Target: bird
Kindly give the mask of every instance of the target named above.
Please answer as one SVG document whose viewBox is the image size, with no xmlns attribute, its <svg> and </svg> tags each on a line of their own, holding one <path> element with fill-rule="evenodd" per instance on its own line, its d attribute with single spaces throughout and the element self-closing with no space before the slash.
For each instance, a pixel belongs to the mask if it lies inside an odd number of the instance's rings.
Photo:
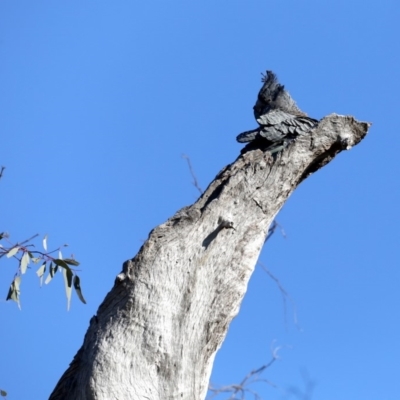
<svg viewBox="0 0 400 400">
<path fill-rule="evenodd" d="M 235 138 L 239 143 L 256 142 L 264 145 L 265 149 L 274 153 L 282 149 L 299 135 L 307 133 L 318 124 L 318 120 L 308 117 L 308 115 L 300 110 L 290 95 L 279 82 L 276 74 L 267 69 L 266 74 L 262 74 L 262 79 L 263 85 L 258 94 L 256 102 L 253 108 L 254 112 L 254 116 L 260 127 L 240 134 Z"/>
</svg>

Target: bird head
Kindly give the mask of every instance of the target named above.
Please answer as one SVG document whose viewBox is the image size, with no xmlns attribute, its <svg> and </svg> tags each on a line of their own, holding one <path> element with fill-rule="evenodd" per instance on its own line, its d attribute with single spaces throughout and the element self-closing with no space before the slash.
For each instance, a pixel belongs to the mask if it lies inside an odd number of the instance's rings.
<svg viewBox="0 0 400 400">
<path fill-rule="evenodd" d="M 278 81 L 277 76 L 271 71 L 267 71 L 265 75 L 262 73 L 262 79 L 263 85 L 258 94 L 258 97 L 255 106 L 253 107 L 255 115 L 261 115 L 268 111 L 268 109 L 274 108 L 274 104 L 279 96 L 284 90 L 284 86 L 280 85 Z"/>
<path fill-rule="evenodd" d="M 290 95 L 285 89 L 283 85 L 279 84 L 277 77 L 272 71 L 266 71 L 266 75 L 262 74 L 262 79 L 263 85 L 258 94 L 258 97 L 255 105 L 253 108 L 256 119 L 260 116 L 274 109 L 281 109 L 288 112 L 296 113 L 301 112 Z"/>
</svg>

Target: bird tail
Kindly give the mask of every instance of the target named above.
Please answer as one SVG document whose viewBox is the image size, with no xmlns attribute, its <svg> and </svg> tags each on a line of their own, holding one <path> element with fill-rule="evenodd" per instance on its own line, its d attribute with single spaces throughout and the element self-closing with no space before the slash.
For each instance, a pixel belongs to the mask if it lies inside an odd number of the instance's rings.
<svg viewBox="0 0 400 400">
<path fill-rule="evenodd" d="M 258 136 L 259 136 L 260 130 L 260 128 L 258 128 L 253 130 L 244 132 L 240 134 L 236 137 L 236 140 L 240 143 L 244 143 L 252 141 Z"/>
</svg>

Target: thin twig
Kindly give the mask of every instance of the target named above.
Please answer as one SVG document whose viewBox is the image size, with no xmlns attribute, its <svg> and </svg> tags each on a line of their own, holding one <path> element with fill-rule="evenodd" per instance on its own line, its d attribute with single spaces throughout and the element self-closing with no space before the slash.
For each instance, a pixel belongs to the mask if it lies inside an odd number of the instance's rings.
<svg viewBox="0 0 400 400">
<path fill-rule="evenodd" d="M 23 245 L 28 242 L 29 242 L 38 236 L 40 235 L 38 234 L 36 234 L 34 235 L 28 239 L 27 239 L 20 243 L 17 243 L 17 246 L 19 246 Z"/>
<path fill-rule="evenodd" d="M 209 400 L 213 399 L 222 393 L 232 393 L 226 400 L 235 400 L 244 399 L 247 392 L 253 395 L 255 399 L 261 399 L 257 392 L 256 392 L 248 387 L 252 384 L 262 382 L 270 385 L 276 388 L 276 385 L 269 381 L 265 379 L 261 379 L 259 375 L 272 365 L 278 358 L 277 352 L 278 354 L 279 347 L 272 349 L 272 359 L 266 364 L 262 366 L 257 369 L 250 371 L 242 380 L 239 384 L 234 384 L 215 388 L 210 385 L 209 390 L 213 394 L 207 399 Z"/>
<path fill-rule="evenodd" d="M 285 239 L 286 238 L 286 234 L 282 226 L 275 220 L 274 220 L 268 230 L 268 232 L 264 243 L 273 235 L 277 227 L 279 227 L 282 235 Z"/>
<path fill-rule="evenodd" d="M 309 376 L 307 372 L 307 371 L 302 370 L 301 373 L 304 384 L 305 387 L 304 392 L 302 390 L 295 386 L 291 386 L 288 390 L 288 394 L 290 395 L 294 395 L 297 399 L 302 400 L 311 400 L 314 390 L 316 386 L 316 381 L 312 380 Z"/>
<path fill-rule="evenodd" d="M 274 275 L 272 273 L 261 261 L 258 261 L 258 263 L 272 280 L 277 284 L 278 288 L 281 293 L 283 301 L 284 307 L 284 313 L 285 323 L 286 325 L 287 318 L 287 314 L 286 299 L 288 299 L 292 305 L 293 309 L 293 313 L 294 323 L 296 327 L 300 330 L 301 330 L 301 328 L 298 322 L 297 315 L 297 311 L 296 304 L 289 294 L 283 286 L 278 278 Z"/>
<path fill-rule="evenodd" d="M 199 184 L 193 169 L 191 163 L 190 159 L 186 154 L 182 154 L 182 158 L 186 159 L 186 161 L 187 161 L 190 173 L 193 179 L 193 185 L 197 188 L 201 195 L 203 192 L 203 191 Z"/>
</svg>

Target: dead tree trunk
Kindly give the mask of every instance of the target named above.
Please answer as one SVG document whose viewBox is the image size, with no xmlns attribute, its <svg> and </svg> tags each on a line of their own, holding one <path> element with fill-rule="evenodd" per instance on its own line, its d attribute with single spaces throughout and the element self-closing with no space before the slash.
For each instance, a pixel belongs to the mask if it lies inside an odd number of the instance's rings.
<svg viewBox="0 0 400 400">
<path fill-rule="evenodd" d="M 323 119 L 315 129 L 308 134 L 301 136 L 279 153 L 272 156 L 270 152 L 248 145 L 236 161 L 222 170 L 200 198 L 194 204 L 179 211 L 170 219 L 151 231 L 148 239 L 134 258 L 124 263 L 122 272 L 117 276 L 114 286 L 98 309 L 97 315 L 92 318 L 82 346 L 51 394 L 50 399 L 93 400 L 164 400 L 181 399 L 200 400 L 205 397 L 214 358 L 225 337 L 229 324 L 237 314 L 250 277 L 264 243 L 269 226 L 284 203 L 300 182 L 334 158 L 336 154 L 357 144 L 366 134 L 370 124 L 356 121 L 352 118 L 333 114 Z"/>
</svg>

